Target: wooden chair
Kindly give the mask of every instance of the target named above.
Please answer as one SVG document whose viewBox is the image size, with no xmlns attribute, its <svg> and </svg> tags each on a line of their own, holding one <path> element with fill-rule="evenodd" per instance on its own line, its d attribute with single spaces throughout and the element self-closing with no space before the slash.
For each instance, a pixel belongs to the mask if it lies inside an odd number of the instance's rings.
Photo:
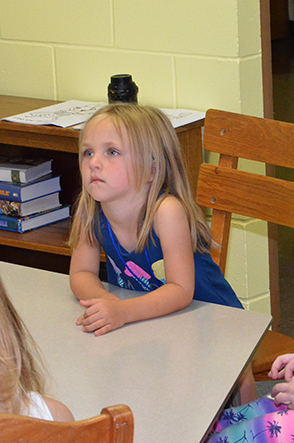
<svg viewBox="0 0 294 443">
<path fill-rule="evenodd" d="M 47 443 L 133 443 L 133 416 L 129 407 L 125 405 L 119 405 L 106 408 L 104 408 L 99 416 L 92 418 L 74 422 L 57 422 L 38 419 L 25 416 L 6 414 L 0 414 L 0 440 L 4 443 L 38 443 L 42 442 Z"/>
<path fill-rule="evenodd" d="M 211 227 L 213 237 L 221 247 L 212 251 L 213 260 L 219 265 L 224 274 L 225 268 L 231 218 L 232 213 L 243 215 L 294 228 L 294 183 L 272 177 L 237 170 L 238 159 L 242 158 L 256 161 L 271 165 L 294 168 L 294 124 L 211 109 L 207 111 L 204 130 L 204 149 L 213 152 L 220 154 L 219 165 L 201 164 L 198 181 L 196 201 L 199 205 L 213 209 Z M 268 331 L 253 358 L 252 364 L 255 380 L 269 380 L 267 375 L 272 363 L 277 356 L 284 353 L 294 352 L 294 340 L 275 331 Z M 279 325 L 279 307 L 271 312 L 274 318 Z M 276 304 L 273 300 L 272 306 Z"/>
</svg>

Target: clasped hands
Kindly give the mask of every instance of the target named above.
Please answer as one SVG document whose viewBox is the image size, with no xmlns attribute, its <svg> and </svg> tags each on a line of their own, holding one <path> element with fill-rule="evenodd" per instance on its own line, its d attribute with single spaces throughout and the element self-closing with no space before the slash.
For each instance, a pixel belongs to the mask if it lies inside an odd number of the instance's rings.
<svg viewBox="0 0 294 443">
<path fill-rule="evenodd" d="M 281 404 L 286 404 L 289 409 L 294 409 L 294 376 L 293 378 L 294 370 L 294 354 L 285 354 L 278 357 L 274 362 L 268 375 L 268 376 L 274 380 L 280 379 L 284 379 L 286 382 L 276 384 L 273 389 L 271 395 L 274 399 L 276 406 L 278 406 Z"/>
<path fill-rule="evenodd" d="M 105 298 L 98 299 L 80 300 L 81 305 L 87 308 L 82 316 L 79 317 L 76 323 L 78 326 L 82 326 L 84 332 L 94 332 L 95 336 L 99 336 L 122 326 L 126 323 L 127 319 L 126 313 L 124 309 L 124 302 L 115 296 L 110 299 L 103 299 Z"/>
</svg>

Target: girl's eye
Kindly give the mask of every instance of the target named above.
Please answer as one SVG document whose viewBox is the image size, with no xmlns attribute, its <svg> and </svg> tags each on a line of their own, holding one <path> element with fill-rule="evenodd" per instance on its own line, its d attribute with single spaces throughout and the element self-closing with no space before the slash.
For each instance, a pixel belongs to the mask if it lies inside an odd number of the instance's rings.
<svg viewBox="0 0 294 443">
<path fill-rule="evenodd" d="M 109 157 L 110 156 L 114 156 L 118 155 L 118 152 L 114 149 L 109 149 L 108 152 Z"/>
<path fill-rule="evenodd" d="M 84 157 L 92 157 L 93 156 L 93 152 L 90 150 L 85 150 L 83 154 Z"/>
</svg>

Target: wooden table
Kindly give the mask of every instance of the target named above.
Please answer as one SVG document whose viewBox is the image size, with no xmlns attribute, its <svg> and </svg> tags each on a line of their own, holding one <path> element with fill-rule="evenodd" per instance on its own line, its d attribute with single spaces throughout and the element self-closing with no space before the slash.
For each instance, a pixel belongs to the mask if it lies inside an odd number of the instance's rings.
<svg viewBox="0 0 294 443">
<path fill-rule="evenodd" d="M 74 323 L 83 310 L 70 290 L 68 276 L 56 273 L 0 262 L 0 275 L 13 302 L 41 349 L 48 364 L 48 369 L 52 376 L 51 385 L 51 394 L 68 405 L 77 420 L 97 415 L 104 406 L 124 403 L 131 407 L 134 414 L 135 430 L 135 443 L 196 443 L 201 442 L 231 393 L 237 380 L 250 359 L 271 321 L 270 316 L 217 305 L 193 301 L 190 307 L 180 312 L 157 319 L 134 323 L 100 337 L 85 333 Z M 129 296 L 128 291 L 118 290 L 118 296 Z"/>
</svg>

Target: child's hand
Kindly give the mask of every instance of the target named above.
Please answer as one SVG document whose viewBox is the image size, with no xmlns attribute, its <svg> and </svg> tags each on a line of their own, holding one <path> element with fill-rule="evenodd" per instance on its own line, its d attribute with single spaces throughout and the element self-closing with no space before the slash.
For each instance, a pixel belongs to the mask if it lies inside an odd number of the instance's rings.
<svg viewBox="0 0 294 443">
<path fill-rule="evenodd" d="M 282 404 L 286 404 L 289 410 L 290 409 L 294 409 L 294 378 L 292 378 L 289 382 L 285 383 L 279 383 L 274 386 L 272 390 L 271 396 L 274 398 L 274 402 L 276 406 L 278 406 Z"/>
<path fill-rule="evenodd" d="M 126 322 L 126 314 L 123 308 L 123 302 L 118 298 L 116 299 L 100 299 L 80 300 L 81 305 L 88 308 L 82 316 L 76 322 L 77 325 L 83 325 L 83 332 L 93 332 L 97 337 L 117 328 L 123 326 Z"/>
<path fill-rule="evenodd" d="M 280 379 L 284 378 L 286 382 L 288 382 L 292 379 L 294 371 L 294 354 L 285 354 L 276 358 L 276 359 L 273 363 L 270 371 L 268 375 L 270 377 L 275 380 L 276 379 Z"/>
</svg>

